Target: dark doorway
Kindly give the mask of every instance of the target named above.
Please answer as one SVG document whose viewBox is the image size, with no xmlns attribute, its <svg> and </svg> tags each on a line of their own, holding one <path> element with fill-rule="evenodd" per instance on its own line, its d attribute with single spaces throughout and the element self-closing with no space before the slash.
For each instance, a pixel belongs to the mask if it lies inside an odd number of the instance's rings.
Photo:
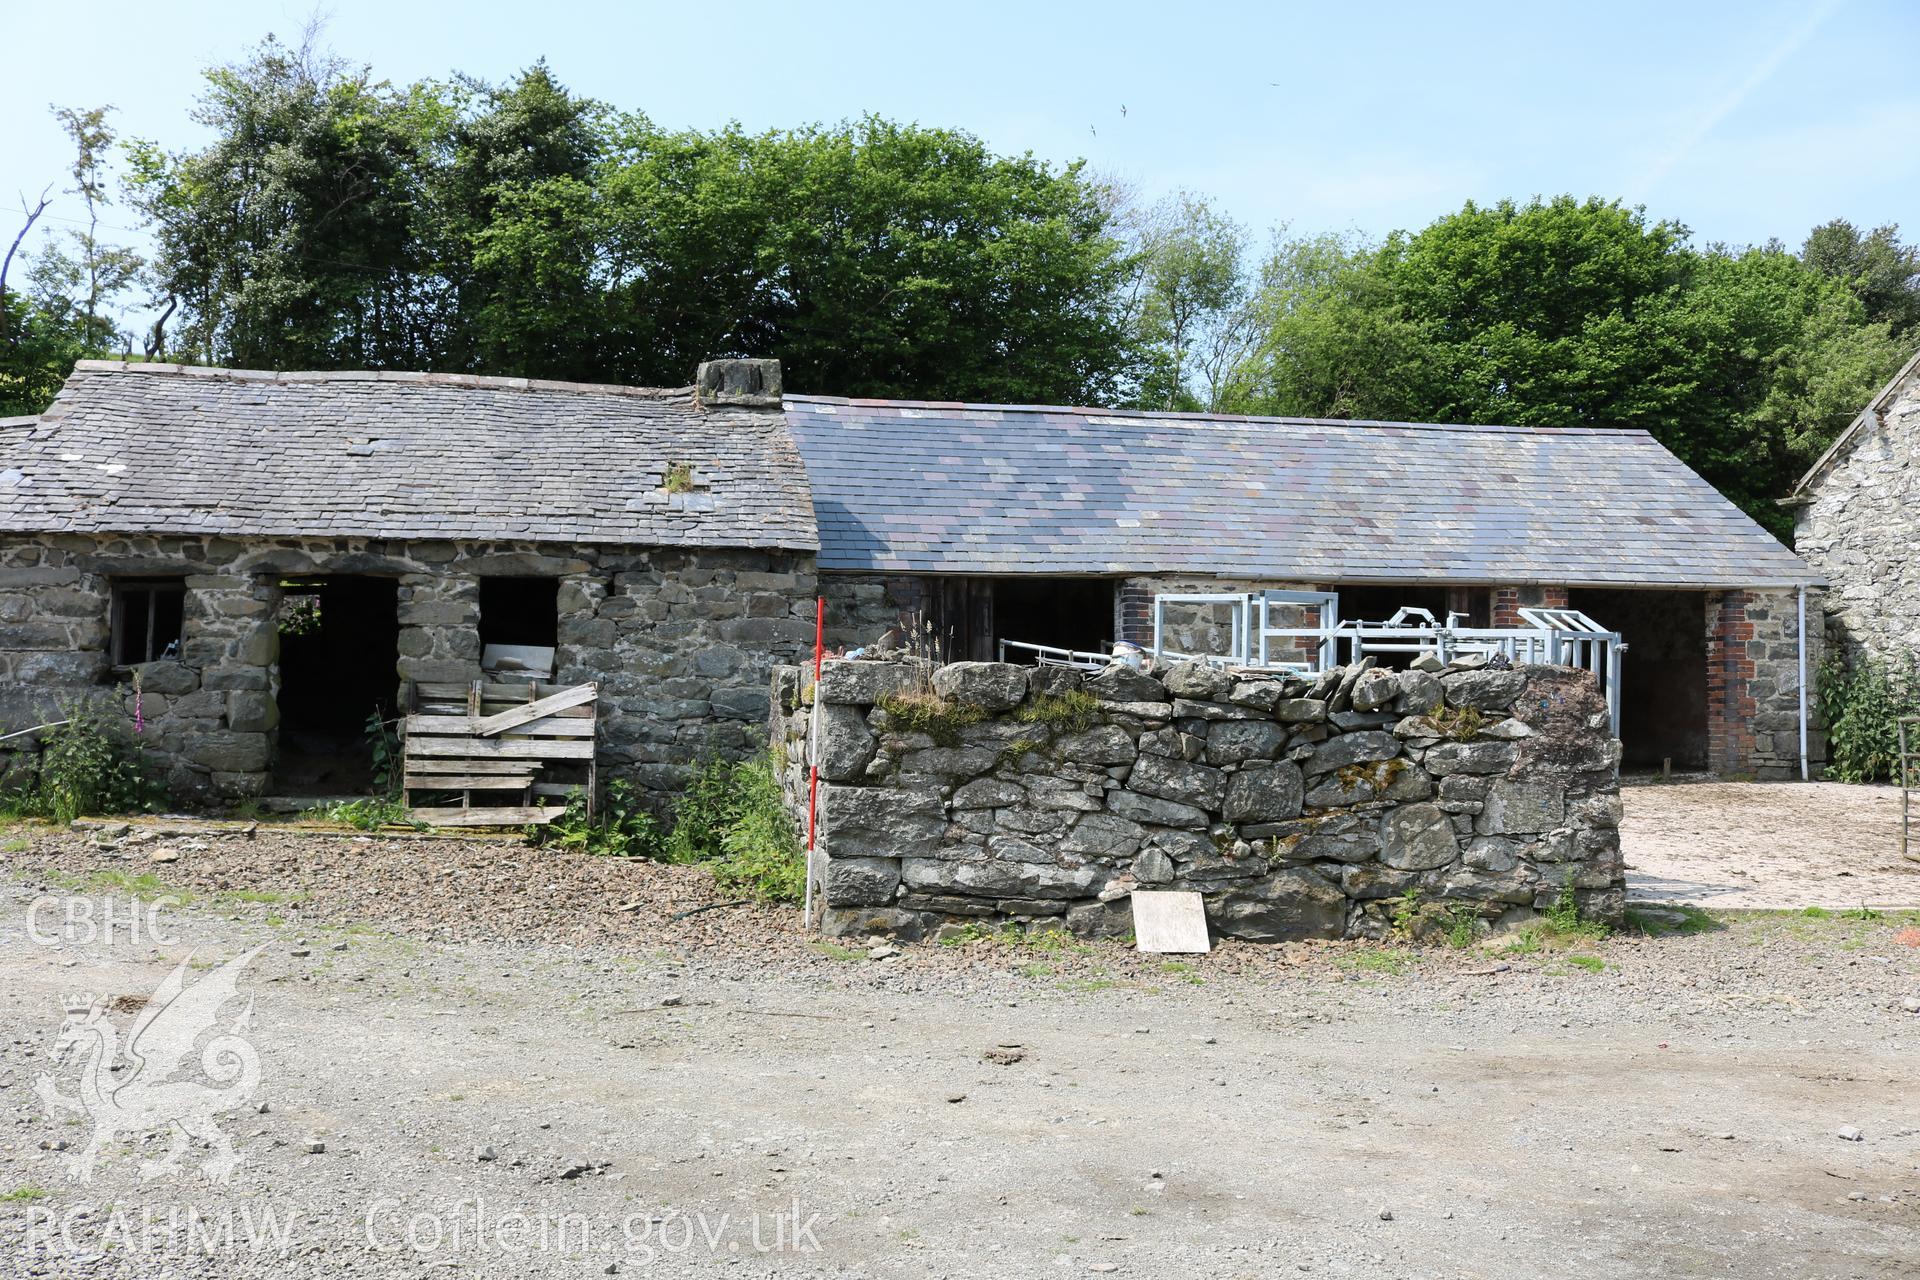
<svg viewBox="0 0 1920 1280">
<path fill-rule="evenodd" d="M 1057 577 L 942 577 L 929 579 L 929 620 L 943 660 L 998 661 L 1001 639 L 1092 652 L 1108 652 L 1113 638 L 1115 586 L 1113 579 Z M 1008 661 L 1031 663 L 1035 656 L 1029 651 L 1008 650 Z"/>
<path fill-rule="evenodd" d="M 1621 633 L 1627 648 L 1621 659 L 1621 734 L 1624 766 L 1658 769 L 1665 758 L 1681 769 L 1704 769 L 1708 764 L 1706 598 L 1703 593 L 1650 591 L 1576 589 L 1569 592 L 1569 607 L 1585 613 L 1603 627 Z"/>
<path fill-rule="evenodd" d="M 391 579 L 345 576 L 288 579 L 281 584 L 280 636 L 279 747 L 275 770 L 276 789 L 288 794 L 341 795 L 365 792 L 373 781 L 368 721 L 376 712 L 385 720 L 394 716 L 397 687 L 397 582 Z"/>
<path fill-rule="evenodd" d="M 993 628 L 996 640 L 1008 640 L 1092 652 L 1110 652 L 1114 636 L 1114 583 L 1107 579 L 1061 578 L 1004 578 L 992 580 Z M 1011 649 L 1008 654 L 1009 661 L 1032 662 L 1033 654 Z"/>
<path fill-rule="evenodd" d="M 507 645 L 551 647 L 557 646 L 557 607 L 558 579 L 549 577 L 481 577 L 479 586 L 480 632 L 482 645 Z"/>
</svg>

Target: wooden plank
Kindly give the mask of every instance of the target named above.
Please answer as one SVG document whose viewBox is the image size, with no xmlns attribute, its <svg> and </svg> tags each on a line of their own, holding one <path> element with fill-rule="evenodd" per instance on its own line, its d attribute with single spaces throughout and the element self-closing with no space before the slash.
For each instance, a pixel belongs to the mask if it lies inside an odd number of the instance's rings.
<svg viewBox="0 0 1920 1280">
<path fill-rule="evenodd" d="M 561 737 L 592 737 L 596 731 L 594 720 L 575 717 L 555 716 L 533 721 L 515 727 L 510 731 L 514 735 Z M 463 716 L 441 715 L 414 715 L 406 718 L 403 728 L 407 734 L 471 736 L 471 723 Z"/>
<path fill-rule="evenodd" d="M 537 761 L 517 760 L 486 760 L 436 757 L 417 763 L 414 767 L 417 772 L 421 767 L 434 772 L 453 773 L 530 774 L 539 770 L 541 764 Z"/>
<path fill-rule="evenodd" d="M 580 706 L 561 709 L 544 718 L 551 719 L 562 718 L 591 719 L 595 718 L 596 708 L 593 703 Z M 489 707 L 496 708 L 499 712 L 526 706 L 525 702 L 511 703 L 482 700 L 483 715 L 497 714 L 484 710 Z"/>
<path fill-rule="evenodd" d="M 533 696 L 544 696 L 580 686 L 555 684 L 550 682 L 515 682 L 481 681 L 479 686 L 483 700 L 524 702 Z M 470 695 L 473 687 L 471 682 L 420 682 L 415 686 L 421 699 L 465 701 Z"/>
<path fill-rule="evenodd" d="M 433 775 L 408 773 L 403 782 L 405 790 L 444 791 L 485 790 L 525 791 L 531 784 L 533 774 L 517 775 Z"/>
<path fill-rule="evenodd" d="M 587 684 L 547 697 L 536 699 L 514 709 L 480 719 L 472 730 L 487 737 L 532 721 L 543 718 L 560 709 L 577 706 L 594 701 L 597 697 L 597 686 Z"/>
<path fill-rule="evenodd" d="M 409 816 L 413 821 L 445 827 L 516 826 L 548 823 L 559 817 L 565 810 L 557 806 L 544 807 L 517 806 L 495 808 L 481 807 L 461 809 L 428 807 L 409 809 Z"/>
<path fill-rule="evenodd" d="M 461 757 L 545 760 L 552 759 L 592 759 L 596 743 L 586 739 L 561 739 L 551 740 L 453 737 L 446 738 L 410 737 L 405 740 L 406 757 L 456 758 Z"/>
<path fill-rule="evenodd" d="M 559 783 L 544 782 L 532 784 L 533 795 L 557 797 L 569 800 L 574 794 L 582 792 L 586 789 L 583 783 Z"/>
</svg>

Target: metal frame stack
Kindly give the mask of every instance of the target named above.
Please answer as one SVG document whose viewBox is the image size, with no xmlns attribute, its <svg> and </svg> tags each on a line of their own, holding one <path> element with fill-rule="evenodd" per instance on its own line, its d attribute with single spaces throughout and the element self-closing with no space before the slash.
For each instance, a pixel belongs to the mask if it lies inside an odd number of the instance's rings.
<svg viewBox="0 0 1920 1280">
<path fill-rule="evenodd" d="M 1528 627 L 1469 627 L 1457 625 L 1462 615 L 1451 613 L 1443 624 L 1424 608 L 1404 607 L 1383 622 L 1340 619 L 1336 593 L 1278 590 L 1246 593 L 1168 593 L 1154 596 L 1152 654 L 1159 661 L 1203 660 L 1234 668 L 1312 672 L 1375 655 L 1432 651 L 1444 661 L 1465 654 L 1502 655 L 1511 662 L 1567 665 L 1592 672 L 1606 694 L 1613 732 L 1618 735 L 1620 720 L 1621 656 L 1627 647 L 1622 637 L 1577 610 L 1558 608 L 1524 608 L 1519 611 Z M 1184 654 L 1166 646 L 1166 610 L 1169 605 L 1224 605 L 1230 608 L 1228 652 L 1219 654 Z M 1317 611 L 1317 626 L 1272 626 L 1275 607 L 1303 607 Z M 1310 640 L 1311 657 L 1279 658 L 1286 651 L 1300 652 L 1300 640 Z"/>
</svg>

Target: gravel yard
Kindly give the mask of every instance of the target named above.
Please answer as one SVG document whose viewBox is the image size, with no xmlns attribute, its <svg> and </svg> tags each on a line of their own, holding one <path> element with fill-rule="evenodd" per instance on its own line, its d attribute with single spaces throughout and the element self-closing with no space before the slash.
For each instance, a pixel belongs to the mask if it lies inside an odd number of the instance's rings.
<svg viewBox="0 0 1920 1280">
<path fill-rule="evenodd" d="M 1724 909 L 1920 907 L 1920 862 L 1900 857 L 1900 800 L 1897 788 L 1823 782 L 1795 783 L 1688 782 L 1626 786 L 1621 790 L 1626 816 L 1621 828 L 1631 899 L 1655 902 L 1683 902 Z"/>
<path fill-rule="evenodd" d="M 1920 918 L 1758 915 L 1667 937 L 1628 936 L 1523 954 L 1305 943 L 1172 960 L 1052 940 L 903 948 L 885 959 L 799 937 L 790 912 L 734 907 L 669 919 L 717 900 L 702 871 L 541 852 L 510 843 L 294 837 L 264 829 L 254 837 L 172 838 L 104 847 L 77 833 L 9 838 L 0 883 L 3 1148 L 0 1152 L 0 1274 L 55 1276 L 585 1276 L 708 1271 L 739 1275 L 1540 1276 L 1852 1276 L 1910 1274 L 1920 1251 L 1920 1119 L 1912 1100 L 1920 1033 Z M 35 1097 L 70 994 L 110 997 L 121 1032 L 182 956 L 197 970 L 264 945 L 246 973 L 264 1113 L 247 1106 L 220 1118 L 242 1162 L 225 1186 L 186 1172 L 142 1183 L 138 1163 L 167 1145 L 129 1132 L 107 1146 L 91 1183 L 69 1181 L 65 1163 L 92 1129 Z M 61 932 L 58 907 L 171 889 L 187 900 L 156 915 L 162 936 Z M 289 1233 L 249 1249 L 268 1210 Z"/>
</svg>

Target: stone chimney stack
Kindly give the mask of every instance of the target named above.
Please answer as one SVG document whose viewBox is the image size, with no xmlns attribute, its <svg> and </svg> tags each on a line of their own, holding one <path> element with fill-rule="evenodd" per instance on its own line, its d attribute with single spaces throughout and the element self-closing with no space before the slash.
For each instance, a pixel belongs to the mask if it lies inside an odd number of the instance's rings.
<svg viewBox="0 0 1920 1280">
<path fill-rule="evenodd" d="M 721 359 L 700 363 L 696 377 L 696 400 L 702 409 L 725 406 L 779 408 L 782 403 L 782 373 L 780 361 L 776 359 Z"/>
</svg>

